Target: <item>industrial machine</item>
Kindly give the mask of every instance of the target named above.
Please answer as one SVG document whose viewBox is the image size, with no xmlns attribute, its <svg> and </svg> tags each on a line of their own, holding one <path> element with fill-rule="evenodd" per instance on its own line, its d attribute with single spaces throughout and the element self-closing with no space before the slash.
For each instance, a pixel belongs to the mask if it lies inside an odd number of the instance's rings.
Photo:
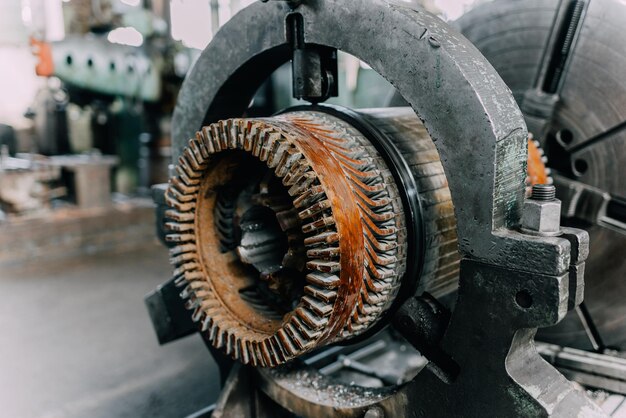
<svg viewBox="0 0 626 418">
<path fill-rule="evenodd" d="M 551 184 L 535 184 L 525 199 L 529 131 L 514 96 L 491 65 L 469 41 L 436 17 L 409 2 L 388 0 L 259 1 L 240 12 L 220 30 L 185 78 L 173 117 L 173 161 L 170 182 L 154 188 L 163 240 L 169 245 L 174 276 L 145 299 L 161 344 L 199 330 L 222 371 L 223 391 L 211 414 L 215 417 L 343 416 L 347 417 L 552 416 L 603 416 L 601 410 L 576 386 L 540 357 L 533 342 L 537 329 L 555 325 L 583 302 L 583 274 L 590 241 L 586 231 L 560 225 L 561 205 Z M 360 110 L 324 105 L 325 100 L 339 94 L 336 59 L 338 50 L 360 58 L 392 84 L 410 107 Z M 249 117 L 246 112 L 257 89 L 279 66 L 291 60 L 294 97 L 310 103 L 260 117 Z"/>
</svg>

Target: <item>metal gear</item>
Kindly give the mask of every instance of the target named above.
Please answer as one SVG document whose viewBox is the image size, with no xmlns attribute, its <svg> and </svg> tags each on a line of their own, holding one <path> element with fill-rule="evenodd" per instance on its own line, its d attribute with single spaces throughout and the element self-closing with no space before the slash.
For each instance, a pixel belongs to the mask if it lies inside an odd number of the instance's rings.
<svg viewBox="0 0 626 418">
<path fill-rule="evenodd" d="M 297 111 L 265 119 L 231 119 L 206 126 L 189 142 L 176 166 L 177 175 L 171 181 L 165 197 L 170 206 L 167 241 L 176 244 L 171 250 L 171 261 L 175 268 L 175 276 L 190 309 L 213 345 L 245 364 L 273 367 L 320 346 L 360 335 L 373 326 L 394 302 L 404 280 L 416 280 L 405 277 L 407 254 L 407 237 L 403 204 L 393 175 L 378 151 L 362 133 L 345 121 L 319 111 Z M 455 289 L 458 278 L 458 256 L 452 203 L 441 163 L 432 141 L 413 112 L 407 109 L 370 112 L 362 117 L 376 118 L 377 125 L 407 157 L 416 176 L 423 208 L 426 256 L 419 288 L 441 296 Z"/>
</svg>

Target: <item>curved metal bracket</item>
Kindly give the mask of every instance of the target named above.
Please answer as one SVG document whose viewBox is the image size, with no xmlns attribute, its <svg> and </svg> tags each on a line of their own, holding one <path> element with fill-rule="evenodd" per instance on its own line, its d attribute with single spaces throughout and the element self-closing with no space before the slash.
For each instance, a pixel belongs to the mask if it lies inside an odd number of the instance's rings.
<svg viewBox="0 0 626 418">
<path fill-rule="evenodd" d="M 360 58 L 395 86 L 424 122 L 439 151 L 449 183 L 457 217 L 460 251 L 467 258 L 529 271 L 559 274 L 567 269 L 569 248 L 566 240 L 538 240 L 528 248 L 526 236 L 499 232 L 504 229 L 512 229 L 518 225 L 523 197 L 527 134 L 522 116 L 509 90 L 494 70 L 469 42 L 431 14 L 397 2 L 381 0 L 313 0 L 296 9 L 304 17 L 304 42 L 332 47 Z M 283 2 L 254 4 L 236 15 L 216 36 L 203 52 L 183 85 L 173 119 L 174 155 L 175 160 L 187 142 L 202 125 L 224 118 L 242 115 L 260 84 L 279 66 L 291 58 L 285 31 L 285 16 L 292 11 Z"/>
</svg>

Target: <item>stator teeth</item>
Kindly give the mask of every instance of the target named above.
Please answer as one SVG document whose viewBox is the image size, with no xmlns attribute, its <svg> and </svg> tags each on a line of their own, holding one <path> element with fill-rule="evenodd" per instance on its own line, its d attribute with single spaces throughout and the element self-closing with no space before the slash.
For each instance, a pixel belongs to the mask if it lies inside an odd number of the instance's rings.
<svg viewBox="0 0 626 418">
<path fill-rule="evenodd" d="M 214 145 L 212 139 L 213 134 L 211 128 L 207 126 L 202 128 L 198 137 L 201 139 L 202 148 L 206 150 L 208 154 L 213 154 L 217 152 Z"/>
<path fill-rule="evenodd" d="M 240 359 L 243 364 L 249 364 L 251 361 L 250 355 L 247 348 L 246 343 L 242 339 L 238 339 L 237 342 L 237 346 L 238 351 L 240 354 Z"/>
<path fill-rule="evenodd" d="M 196 261 L 198 256 L 194 253 L 182 253 L 182 254 L 175 256 L 170 257 L 170 262 L 174 264 L 178 264 L 183 263 L 189 261 Z"/>
<path fill-rule="evenodd" d="M 305 338 L 301 333 L 294 325 L 294 321 L 293 317 L 285 324 L 284 329 L 286 333 L 290 338 L 297 350 L 301 350 L 305 348 L 307 342 Z"/>
<path fill-rule="evenodd" d="M 372 261 L 370 257 L 369 261 L 366 256 L 367 271 L 371 274 L 370 275 L 379 281 L 385 280 L 391 278 L 395 277 L 395 272 L 391 268 L 377 267 Z"/>
<path fill-rule="evenodd" d="M 313 222 L 306 224 L 302 226 L 302 231 L 306 234 L 314 233 L 319 230 L 324 229 L 330 226 L 335 225 L 335 219 L 331 216 L 325 216 Z"/>
<path fill-rule="evenodd" d="M 294 200 L 294 207 L 300 209 L 305 208 L 313 204 L 321 199 L 325 197 L 325 193 L 321 185 L 317 185 L 311 187 L 307 190 L 301 195 Z"/>
<path fill-rule="evenodd" d="M 340 269 L 340 262 L 329 261 L 313 260 L 307 262 L 306 265 L 307 269 L 312 270 L 316 270 L 320 272 L 327 273 L 337 273 Z"/>
<path fill-rule="evenodd" d="M 321 317 L 325 317 L 329 315 L 332 311 L 332 305 L 330 305 L 321 301 L 308 296 L 304 296 L 301 301 L 316 314 Z"/>
<path fill-rule="evenodd" d="M 310 285 L 304 287 L 304 293 L 316 299 L 323 301 L 327 303 L 333 302 L 337 296 L 337 291 L 328 289 Z"/>
<path fill-rule="evenodd" d="M 245 348 L 247 352 L 250 359 L 250 364 L 255 367 L 261 366 L 260 365 L 260 363 L 258 359 L 257 360 L 257 355 L 254 350 L 253 342 L 249 340 L 247 340 L 243 343 L 245 343 Z"/>
<path fill-rule="evenodd" d="M 196 215 L 192 212 L 181 212 L 174 210 L 168 210 L 165 212 L 165 216 L 167 219 L 171 219 L 175 221 L 182 222 L 186 222 L 193 221 Z"/>
<path fill-rule="evenodd" d="M 286 353 L 290 357 L 294 356 L 298 352 L 298 348 L 294 341 L 292 336 L 284 329 L 279 329 L 277 332 L 277 337 L 281 347 Z"/>
<path fill-rule="evenodd" d="M 222 141 L 220 140 L 221 134 L 221 129 L 219 124 L 211 124 L 210 127 L 210 135 L 207 135 L 207 139 L 210 143 L 210 148 L 213 149 L 212 153 L 217 153 L 223 150 L 222 145 L 221 147 Z"/>
<path fill-rule="evenodd" d="M 185 309 L 193 311 L 198 307 L 200 303 L 197 299 L 193 298 L 188 298 L 186 301 L 185 305 Z"/>
<path fill-rule="evenodd" d="M 326 260 L 330 259 L 334 259 L 340 256 L 340 249 L 337 247 L 330 247 L 328 248 L 318 248 L 309 250 L 308 249 L 306 253 L 308 258 L 312 259 L 318 258 Z"/>
<path fill-rule="evenodd" d="M 375 236 L 384 237 L 395 234 L 397 232 L 397 228 L 393 225 L 389 226 L 380 227 L 373 222 L 367 218 L 363 218 L 364 224 L 367 229 Z"/>
<path fill-rule="evenodd" d="M 281 140 L 281 135 L 277 132 L 273 132 L 268 135 L 267 142 L 263 145 L 259 154 L 259 159 L 262 161 L 267 161 L 274 149 L 278 145 L 280 138 Z"/>
<path fill-rule="evenodd" d="M 348 175 L 355 177 L 364 181 L 380 178 L 381 172 L 375 167 L 365 171 L 355 168 L 350 165 L 345 165 L 344 168 Z"/>
<path fill-rule="evenodd" d="M 253 156 L 259 157 L 262 148 L 264 144 L 268 139 L 271 133 L 271 129 L 265 128 L 256 133 L 258 134 L 254 136 L 252 143 L 251 149 L 250 151 Z"/>
<path fill-rule="evenodd" d="M 225 353 L 230 356 L 236 359 L 237 359 L 237 357 L 234 352 L 234 348 L 236 343 L 234 335 L 232 335 L 227 329 L 224 333 L 224 337 Z"/>
<path fill-rule="evenodd" d="M 353 184 L 357 187 L 363 192 L 367 194 L 372 194 L 379 193 L 386 189 L 384 182 L 380 182 L 369 185 L 363 182 L 359 179 L 352 177 L 351 179 Z"/>
<path fill-rule="evenodd" d="M 196 204 L 195 200 L 187 202 L 180 202 L 176 197 L 171 194 L 171 190 L 169 188 L 165 195 L 165 200 L 168 205 L 169 206 L 175 209 L 179 212 L 188 212 L 196 208 Z"/>
<path fill-rule="evenodd" d="M 264 340 L 258 344 L 263 360 L 264 358 L 265 366 L 268 367 L 272 367 L 276 365 L 276 360 L 271 348 L 268 343 L 268 340 Z"/>
<path fill-rule="evenodd" d="M 220 327 L 215 327 L 217 328 L 213 342 L 214 346 L 219 349 L 223 347 L 224 347 L 226 340 L 226 331 Z"/>
<path fill-rule="evenodd" d="M 204 329 L 205 334 L 211 342 L 215 341 L 217 334 L 219 330 L 219 326 L 215 318 L 208 314 L 206 319 L 209 321 L 203 321 L 202 325 L 207 325 L 209 329 L 205 330 Z"/>
<path fill-rule="evenodd" d="M 200 306 L 198 305 L 194 309 L 190 309 L 194 311 L 193 312 L 191 316 L 192 321 L 195 322 L 200 322 L 200 321 L 203 316 L 203 311 L 202 311 Z"/>
<path fill-rule="evenodd" d="M 270 153 L 267 160 L 267 164 L 269 168 L 275 168 L 279 163 L 283 157 L 284 153 L 290 146 L 289 142 L 283 141 L 279 141 L 274 147 L 274 151 Z"/>
<path fill-rule="evenodd" d="M 201 328 L 199 329 L 203 332 L 207 332 L 211 328 L 213 320 L 209 315 L 205 316 L 201 323 Z"/>
<path fill-rule="evenodd" d="M 195 172 L 202 170 L 206 167 L 204 160 L 198 161 L 196 155 L 189 146 L 183 152 L 185 163 L 189 165 L 189 168 Z"/>
<path fill-rule="evenodd" d="M 272 357 L 278 359 L 277 363 L 280 364 L 288 360 L 291 357 L 285 355 L 285 351 L 281 345 L 276 335 L 274 335 L 266 341 L 266 345 L 268 343 L 270 352 L 273 354 Z"/>
<path fill-rule="evenodd" d="M 324 317 L 317 315 L 313 312 L 307 308 L 303 307 L 298 307 L 295 311 L 296 316 L 305 323 L 309 330 L 313 331 L 317 331 L 322 329 L 328 323 L 328 319 Z"/>
<path fill-rule="evenodd" d="M 241 120 L 234 120 L 230 119 L 228 124 L 230 133 L 227 138 L 228 148 L 231 149 L 238 149 L 238 139 L 240 136 L 240 132 Z"/>
<path fill-rule="evenodd" d="M 285 186 L 291 186 L 295 184 L 300 180 L 307 170 L 311 169 L 310 168 L 309 162 L 304 159 L 301 159 L 292 165 L 286 174 L 283 178 L 282 181 Z"/>
<path fill-rule="evenodd" d="M 323 211 L 328 210 L 331 206 L 331 201 L 327 199 L 320 202 L 314 204 L 308 208 L 299 212 L 298 216 L 303 220 L 306 219 L 311 218 Z"/>
<path fill-rule="evenodd" d="M 198 185 L 189 186 L 184 183 L 177 177 L 170 178 L 170 185 L 174 188 L 181 194 L 187 195 L 191 198 L 195 199 L 194 195 L 198 189 Z"/>
<path fill-rule="evenodd" d="M 198 162 L 200 159 L 207 160 L 210 155 L 206 147 L 203 132 L 197 132 L 194 140 L 190 140 L 190 145 L 193 149 L 194 153 L 198 154 Z"/>
<path fill-rule="evenodd" d="M 388 210 L 388 209 L 381 211 L 376 212 L 366 205 L 361 201 L 358 201 L 357 203 L 359 207 L 365 214 L 369 218 L 373 221 L 378 222 L 385 222 L 390 220 L 395 219 L 396 215 L 395 213 Z"/>
<path fill-rule="evenodd" d="M 174 279 L 174 283 L 176 287 L 184 287 L 187 283 L 187 281 L 184 275 L 179 275 L 181 276 L 175 276 Z"/>
<path fill-rule="evenodd" d="M 232 118 L 227 120 L 218 122 L 219 128 L 219 134 L 217 137 L 219 144 L 219 150 L 225 150 L 229 148 L 228 143 L 229 145 L 229 140 L 230 126 L 232 123 Z"/>
<path fill-rule="evenodd" d="M 338 287 L 340 283 L 340 279 L 337 275 L 325 273 L 317 272 L 310 272 L 306 277 L 307 283 L 323 288 L 328 289 L 334 289 Z"/>
<path fill-rule="evenodd" d="M 299 195 L 305 191 L 313 182 L 317 180 L 317 175 L 313 172 L 306 172 L 298 179 L 288 191 L 289 195 L 292 196 Z"/>
<path fill-rule="evenodd" d="M 201 175 L 201 170 L 196 171 L 188 160 L 185 154 L 184 154 L 179 157 L 179 163 L 177 167 L 180 167 L 181 171 L 181 179 L 182 175 L 186 175 L 190 179 L 196 179 L 197 182 Z"/>
<path fill-rule="evenodd" d="M 372 305 L 376 305 L 385 301 L 384 295 L 382 293 L 372 292 L 368 291 L 368 290 L 364 281 L 362 287 L 362 291 L 361 293 L 364 301 L 369 304 Z"/>
<path fill-rule="evenodd" d="M 188 176 L 185 170 L 179 165 L 177 165 L 175 169 L 178 175 L 179 180 L 183 182 L 188 186 L 192 186 L 197 185 L 200 183 L 200 179 L 196 177 L 192 177 Z"/>
<path fill-rule="evenodd" d="M 284 177 L 294 164 L 302 158 L 302 153 L 295 147 L 291 146 L 283 153 L 282 157 L 277 165 L 275 169 L 275 173 L 277 177 L 282 178 Z"/>
<path fill-rule="evenodd" d="M 396 249 L 398 246 L 397 241 L 391 241 L 383 239 L 379 240 L 367 229 L 365 229 L 364 234 L 366 238 L 366 247 L 370 244 L 377 250 L 381 252 L 387 252 Z"/>
<path fill-rule="evenodd" d="M 182 275 L 186 272 L 190 272 L 198 270 L 200 266 L 198 263 L 194 262 L 188 262 L 181 264 L 174 270 L 174 274 L 175 276 Z"/>
<path fill-rule="evenodd" d="M 377 253 L 368 249 L 367 253 L 371 260 L 377 265 L 388 266 L 392 264 L 397 262 L 397 258 L 395 256 L 391 255 L 386 255 Z"/>
<path fill-rule="evenodd" d="M 381 293 L 391 288 L 391 284 L 387 283 L 384 281 L 380 281 L 372 280 L 370 276 L 366 275 L 364 278 L 365 284 L 368 291 L 372 292 Z"/>
<path fill-rule="evenodd" d="M 393 201 L 388 197 L 382 197 L 377 199 L 373 199 L 368 196 L 357 188 L 353 189 L 353 190 L 358 197 L 368 206 L 373 208 L 377 208 L 389 205 Z"/>
<path fill-rule="evenodd" d="M 313 246 L 321 244 L 331 244 L 335 243 L 339 241 L 339 234 L 334 231 L 330 231 L 312 236 L 305 239 L 304 242 L 305 246 Z"/>
<path fill-rule="evenodd" d="M 195 226 L 191 223 L 168 222 L 165 223 L 165 224 L 166 228 L 170 231 L 181 232 L 193 231 Z"/>
<path fill-rule="evenodd" d="M 254 358 L 254 362 L 253 363 L 255 367 L 266 367 L 266 364 L 264 359 L 261 353 L 258 345 L 258 341 L 252 341 L 251 340 L 250 345 L 248 349 L 250 354 L 250 356 Z"/>
<path fill-rule="evenodd" d="M 180 295 L 183 299 L 187 299 L 188 298 L 194 293 L 191 292 L 191 288 L 188 284 L 180 293 Z"/>
<path fill-rule="evenodd" d="M 310 341 L 315 340 L 321 333 L 320 329 L 324 326 L 322 325 L 318 328 L 311 327 L 303 321 L 299 315 L 300 311 L 296 310 L 296 315 L 292 317 L 290 321 L 299 332 L 302 336 L 302 345 L 304 349 L 309 345 Z"/>
<path fill-rule="evenodd" d="M 204 278 L 203 274 L 199 271 L 194 271 L 190 272 L 185 272 L 179 276 L 174 276 L 177 277 L 176 283 L 177 286 L 181 287 L 182 285 L 196 280 L 200 280 Z"/>
<path fill-rule="evenodd" d="M 169 233 L 166 237 L 165 241 L 169 243 L 187 243 L 195 241 L 195 237 L 196 238 L 194 234 L 181 234 Z"/>
<path fill-rule="evenodd" d="M 239 148 L 247 152 L 251 151 L 252 142 L 253 138 L 258 130 L 260 124 L 252 120 L 247 121 L 243 120 L 242 124 L 244 127 L 241 136 Z"/>
</svg>

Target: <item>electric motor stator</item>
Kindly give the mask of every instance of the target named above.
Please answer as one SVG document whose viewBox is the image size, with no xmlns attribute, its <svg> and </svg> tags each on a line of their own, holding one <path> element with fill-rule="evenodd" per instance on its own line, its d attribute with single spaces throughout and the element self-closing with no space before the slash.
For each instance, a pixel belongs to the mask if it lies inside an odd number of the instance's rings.
<svg viewBox="0 0 626 418">
<path fill-rule="evenodd" d="M 178 175 L 172 179 L 166 197 L 171 207 L 168 240 L 176 245 L 171 249 L 171 259 L 188 306 L 213 345 L 245 363 L 272 367 L 318 347 L 364 334 L 376 326 L 398 299 L 404 300 L 418 290 L 441 297 L 455 290 L 458 277 L 458 256 L 453 208 L 443 168 L 433 142 L 415 114 L 409 108 L 385 109 L 357 112 L 327 107 L 291 110 L 275 117 L 255 119 L 228 119 L 204 127 L 189 142 L 176 167 Z"/>
</svg>

